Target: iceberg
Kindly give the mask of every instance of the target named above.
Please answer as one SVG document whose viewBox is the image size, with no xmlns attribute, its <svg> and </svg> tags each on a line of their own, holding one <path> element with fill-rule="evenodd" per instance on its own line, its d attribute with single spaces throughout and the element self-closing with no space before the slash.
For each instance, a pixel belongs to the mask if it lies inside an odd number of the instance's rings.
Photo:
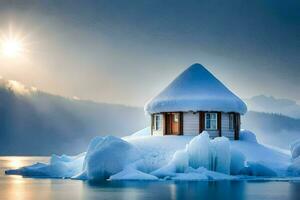
<svg viewBox="0 0 300 200">
<path fill-rule="evenodd" d="M 269 167 L 267 166 L 269 165 L 264 165 L 264 163 L 254 162 L 248 162 L 247 165 L 249 165 L 241 170 L 241 174 L 251 176 L 256 176 L 273 177 L 277 177 L 278 175 L 274 170 Z"/>
<path fill-rule="evenodd" d="M 134 146 L 127 142 L 119 138 L 111 136 L 109 136 L 102 138 L 97 138 L 92 141 L 86 154 L 87 155 L 85 160 L 84 167 L 84 173 L 86 173 L 86 177 L 90 180 L 99 180 L 108 179 L 112 175 L 118 173 L 124 169 L 128 165 L 136 160 L 140 159 L 140 153 Z"/>
<path fill-rule="evenodd" d="M 189 156 L 189 165 L 194 168 L 198 168 L 201 166 L 207 168 L 207 169 L 210 168 L 210 149 L 210 140 L 209 135 L 207 132 L 203 132 L 203 133 L 193 138 L 190 142 L 187 147 L 187 149 Z"/>
<path fill-rule="evenodd" d="M 290 149 L 292 158 L 292 164 L 288 167 L 287 171 L 287 175 L 292 176 L 300 176 L 300 140 L 297 140 L 290 145 Z"/>
<path fill-rule="evenodd" d="M 292 157 L 292 159 L 295 159 L 300 156 L 300 140 L 297 140 L 290 145 L 290 149 Z"/>
<path fill-rule="evenodd" d="M 28 166 L 13 170 L 8 170 L 4 173 L 9 174 L 15 174 L 22 175 L 28 177 L 33 177 L 54 178 L 70 178 L 78 174 L 82 171 L 82 164 L 85 156 L 85 152 L 76 156 L 68 156 L 64 155 L 60 156 L 54 155 L 51 156 L 49 164 L 41 163 L 37 163 L 30 166 Z"/>
<path fill-rule="evenodd" d="M 231 162 L 230 147 L 229 141 L 226 137 L 221 137 L 210 140 L 208 133 L 204 131 L 200 134 L 192 139 L 186 146 L 185 150 L 179 150 L 175 152 L 171 161 L 167 165 L 160 168 L 151 173 L 151 174 L 161 178 L 177 176 L 179 172 L 180 173 L 186 173 L 186 170 L 191 169 L 195 169 L 204 168 L 208 170 L 213 171 L 219 172 L 225 174 L 230 174 L 230 160 Z M 184 177 L 181 174 L 180 177 Z"/>
<path fill-rule="evenodd" d="M 86 152 L 75 156 L 61 155 L 63 156 L 52 155 L 48 164 L 46 163 L 37 163 L 33 165 L 11 170 L 7 170 L 5 174 L 16 174 L 29 177 L 68 178 L 84 180 L 156 180 L 160 179 L 167 180 L 185 181 L 226 180 L 244 179 L 245 177 L 282 178 L 300 176 L 300 157 L 298 156 L 292 159 L 292 156 L 263 145 L 258 143 L 254 134 L 246 130 L 241 131 L 241 138 L 237 141 L 231 141 L 224 137 L 218 137 L 214 139 L 210 139 L 208 133 L 204 131 L 200 134 L 196 136 L 148 136 L 149 129 L 145 129 L 134 135 L 122 138 L 110 136 L 94 138 L 90 143 Z M 294 143 L 291 154 L 298 155 L 298 146 Z"/>
<path fill-rule="evenodd" d="M 158 177 L 148 174 L 139 170 L 132 166 L 127 166 L 126 168 L 121 171 L 111 176 L 110 176 L 109 180 L 149 180 L 158 180 Z"/>
<path fill-rule="evenodd" d="M 230 164 L 230 174 L 232 175 L 236 175 L 241 174 L 241 170 L 245 167 L 245 162 L 246 158 L 245 155 L 238 150 L 236 149 L 232 149 L 231 147 L 230 152 L 231 157 Z"/>
</svg>

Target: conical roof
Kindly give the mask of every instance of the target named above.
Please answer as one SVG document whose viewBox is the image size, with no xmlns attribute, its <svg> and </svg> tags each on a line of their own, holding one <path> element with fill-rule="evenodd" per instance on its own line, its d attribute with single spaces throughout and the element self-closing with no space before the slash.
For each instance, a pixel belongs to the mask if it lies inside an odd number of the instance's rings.
<svg viewBox="0 0 300 200">
<path fill-rule="evenodd" d="M 234 94 L 224 85 L 212 74 L 200 64 L 196 63 L 191 66 L 183 72 L 173 81 L 160 93 L 145 105 L 145 111 L 151 114 L 153 113 L 168 112 L 191 111 L 211 111 L 232 112 L 236 112 L 242 114 L 246 113 L 247 108 L 244 102 L 238 97 Z"/>
</svg>

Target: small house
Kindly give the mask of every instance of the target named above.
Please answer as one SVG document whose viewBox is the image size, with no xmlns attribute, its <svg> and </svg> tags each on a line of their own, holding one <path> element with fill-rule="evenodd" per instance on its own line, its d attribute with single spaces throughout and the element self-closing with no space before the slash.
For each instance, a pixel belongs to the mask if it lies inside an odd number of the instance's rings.
<svg viewBox="0 0 300 200">
<path fill-rule="evenodd" d="M 151 115 L 151 135 L 195 135 L 200 134 L 204 131 L 208 132 L 211 138 L 222 136 L 228 137 L 230 139 L 239 140 L 240 125 L 241 123 L 240 116 L 246 113 L 247 108 L 244 102 L 234 94 L 212 74 L 200 64 L 194 64 L 183 72 L 162 91 L 145 105 L 145 111 Z"/>
</svg>

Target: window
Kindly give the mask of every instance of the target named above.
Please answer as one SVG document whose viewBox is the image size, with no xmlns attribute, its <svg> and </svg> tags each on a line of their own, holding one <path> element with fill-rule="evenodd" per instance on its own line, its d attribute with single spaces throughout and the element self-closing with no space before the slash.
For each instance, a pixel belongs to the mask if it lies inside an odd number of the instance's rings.
<svg viewBox="0 0 300 200">
<path fill-rule="evenodd" d="M 205 113 L 205 129 L 208 130 L 217 130 L 217 113 Z"/>
<path fill-rule="evenodd" d="M 154 115 L 154 130 L 158 130 L 157 131 L 162 129 L 162 115 L 161 114 L 158 114 Z"/>
<path fill-rule="evenodd" d="M 173 116 L 173 122 L 178 123 L 179 121 L 179 114 L 178 113 L 174 113 Z"/>
<path fill-rule="evenodd" d="M 234 114 L 232 113 L 230 114 L 229 115 L 229 130 L 234 130 Z"/>
</svg>

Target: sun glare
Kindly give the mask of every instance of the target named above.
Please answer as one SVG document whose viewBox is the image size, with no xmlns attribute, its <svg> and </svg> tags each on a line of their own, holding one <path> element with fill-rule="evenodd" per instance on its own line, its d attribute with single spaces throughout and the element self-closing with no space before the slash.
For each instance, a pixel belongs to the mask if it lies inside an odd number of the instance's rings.
<svg viewBox="0 0 300 200">
<path fill-rule="evenodd" d="M 9 58 L 24 57 L 25 52 L 27 52 L 26 46 L 29 45 L 25 41 L 28 35 L 25 35 L 20 31 L 12 27 L 14 26 L 10 25 L 8 29 L 8 30 L 0 32 L 0 53 L 2 57 Z"/>
<path fill-rule="evenodd" d="M 9 163 L 10 165 L 10 167 L 15 168 L 20 168 L 22 165 L 23 164 L 21 160 L 14 160 Z"/>
<path fill-rule="evenodd" d="M 7 38 L 3 40 L 1 45 L 2 47 L 2 52 L 4 56 L 9 57 L 16 57 L 22 54 L 23 50 L 23 46 L 21 41 L 15 38 Z"/>
</svg>

